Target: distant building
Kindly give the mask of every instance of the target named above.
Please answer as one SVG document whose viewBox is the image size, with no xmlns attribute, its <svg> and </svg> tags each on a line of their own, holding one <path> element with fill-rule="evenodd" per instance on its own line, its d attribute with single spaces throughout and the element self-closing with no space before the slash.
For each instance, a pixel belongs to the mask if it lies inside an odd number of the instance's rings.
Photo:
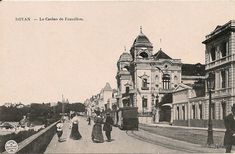
<svg viewBox="0 0 235 154">
<path fill-rule="evenodd" d="M 101 90 L 100 96 L 100 100 L 99 105 L 101 108 L 105 110 L 109 108 L 110 107 L 109 103 L 110 105 L 110 100 L 108 100 L 112 98 L 112 96 L 113 90 L 110 85 L 109 83 L 106 83 L 105 87 Z"/>
<path fill-rule="evenodd" d="M 116 99 L 117 91 L 116 89 L 112 89 L 109 83 L 107 82 L 104 87 L 105 88 L 102 88 L 98 94 L 94 95 L 89 99 L 85 101 L 87 111 L 89 107 L 89 109 L 93 114 L 95 110 L 105 111 L 106 110 L 111 109 L 114 107 L 112 106 L 116 104 Z"/>
</svg>

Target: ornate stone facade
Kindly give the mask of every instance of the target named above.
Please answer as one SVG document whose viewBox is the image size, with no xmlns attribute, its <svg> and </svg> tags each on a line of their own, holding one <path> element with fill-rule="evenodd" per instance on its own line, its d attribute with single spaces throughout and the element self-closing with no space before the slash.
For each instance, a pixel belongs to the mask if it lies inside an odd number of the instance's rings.
<svg viewBox="0 0 235 154">
<path fill-rule="evenodd" d="M 181 82 L 181 68 L 182 64 L 180 59 L 173 59 L 166 54 L 160 49 L 159 51 L 154 54 L 152 44 L 147 37 L 143 33 L 141 29 L 140 33 L 134 41 L 129 53 L 125 51 L 120 57 L 117 63 L 118 70 L 116 75 L 118 90 L 118 106 L 120 107 L 129 106 L 138 107 L 138 112 L 142 114 L 149 114 L 156 113 L 156 107 L 159 101 L 165 95 L 163 94 L 171 93 L 176 86 Z M 170 105 L 168 107 L 168 113 L 172 111 Z M 155 118 L 157 122 L 159 118 Z"/>
<path fill-rule="evenodd" d="M 213 123 L 214 127 L 223 127 L 223 118 L 231 112 L 231 107 L 235 100 L 235 21 L 230 21 L 222 26 L 217 26 L 215 30 L 206 36 L 206 40 L 202 42 L 205 44 L 205 65 L 206 77 L 211 73 L 214 77 L 215 84 L 212 90 L 212 115 Z M 192 87 L 184 88 L 180 90 L 176 89 L 173 94 L 173 113 L 172 118 L 176 125 L 181 125 L 196 126 L 207 127 L 208 114 L 209 110 L 208 108 L 209 104 L 207 86 L 205 89 L 205 96 L 201 97 L 193 96 L 189 97 L 189 94 L 194 91 Z M 176 101 L 181 97 L 182 101 Z M 188 99 L 183 99 L 185 95 Z M 182 90 L 185 93 L 181 93 Z"/>
</svg>

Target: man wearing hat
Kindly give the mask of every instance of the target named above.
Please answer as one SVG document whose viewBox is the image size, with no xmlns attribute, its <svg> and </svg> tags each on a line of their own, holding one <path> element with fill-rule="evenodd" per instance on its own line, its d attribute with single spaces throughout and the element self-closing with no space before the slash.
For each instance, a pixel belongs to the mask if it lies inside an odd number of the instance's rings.
<svg viewBox="0 0 235 154">
<path fill-rule="evenodd" d="M 107 138 L 107 141 L 110 142 L 111 140 L 111 135 L 112 127 L 113 123 L 114 123 L 112 118 L 111 117 L 109 112 L 108 114 L 107 112 L 106 117 L 105 123 L 103 127 L 103 132 L 104 130 Z"/>
<path fill-rule="evenodd" d="M 235 145 L 235 104 L 233 104 L 232 109 L 231 108 L 232 113 L 228 115 L 224 118 L 224 123 L 226 130 L 224 138 L 224 145 L 226 149 L 226 153 L 231 153 L 232 145 Z"/>
</svg>

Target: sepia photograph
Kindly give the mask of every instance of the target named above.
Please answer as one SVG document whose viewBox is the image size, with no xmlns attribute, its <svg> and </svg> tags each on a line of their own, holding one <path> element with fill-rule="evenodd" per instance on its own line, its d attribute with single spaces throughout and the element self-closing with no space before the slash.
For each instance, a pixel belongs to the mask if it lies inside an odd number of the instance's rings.
<svg viewBox="0 0 235 154">
<path fill-rule="evenodd" d="M 1 0 L 0 5 L 0 153 L 7 154 L 11 153 L 28 154 L 43 153 L 47 154 L 66 153 L 151 153 L 155 154 L 174 153 L 235 153 L 235 97 L 235 0 L 172 0 L 168 1 L 162 0 L 126 0 L 122 1 L 110 0 L 101 1 L 31 0 Z"/>
</svg>

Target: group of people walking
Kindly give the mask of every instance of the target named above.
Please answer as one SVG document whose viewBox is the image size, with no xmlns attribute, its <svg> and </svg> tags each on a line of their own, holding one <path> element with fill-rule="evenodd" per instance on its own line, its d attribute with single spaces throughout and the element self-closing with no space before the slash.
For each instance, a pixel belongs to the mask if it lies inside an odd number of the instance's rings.
<svg viewBox="0 0 235 154">
<path fill-rule="evenodd" d="M 82 137 L 79 131 L 79 115 L 80 114 L 76 113 L 71 120 L 71 124 L 70 128 L 71 128 L 70 138 L 74 140 L 78 140 L 82 138 Z M 60 142 L 64 141 L 61 138 L 61 137 L 63 133 L 63 124 L 65 121 L 64 116 L 63 115 L 59 123 L 57 123 L 56 128 L 57 126 L 56 133 L 57 131 L 58 141 Z"/>
<path fill-rule="evenodd" d="M 110 142 L 111 140 L 111 135 L 112 127 L 113 123 L 114 123 L 112 118 L 111 118 L 109 113 L 106 114 L 105 122 L 104 120 L 101 116 L 101 114 L 99 110 L 98 112 L 97 110 L 96 115 L 94 118 L 94 124 L 92 130 L 91 138 L 93 142 L 98 143 L 103 143 L 104 141 L 102 130 L 106 132 L 105 133 L 107 138 L 107 142 Z M 79 131 L 79 124 L 80 118 L 78 113 L 76 113 L 75 116 L 73 116 L 71 120 L 71 124 L 70 129 L 71 127 L 70 139 L 77 140 L 81 139 L 82 137 L 82 136 Z M 58 141 L 60 142 L 64 141 L 61 138 L 61 137 L 63 133 L 63 124 L 64 120 L 61 118 L 60 122 L 56 125 L 57 129 L 56 128 L 58 139 Z M 90 125 L 90 117 L 88 117 L 88 125 Z M 103 129 L 102 127 L 103 125 Z"/>
<path fill-rule="evenodd" d="M 97 112 L 96 113 L 96 117 L 94 117 L 94 123 L 95 123 L 92 130 L 92 135 L 91 135 L 93 143 L 94 142 L 101 143 L 105 142 L 104 141 L 102 130 L 102 123 L 103 125 L 103 132 L 104 130 L 107 138 L 107 141 L 110 142 L 111 140 L 111 135 L 112 127 L 113 123 L 114 123 L 112 118 L 111 118 L 109 113 L 106 114 L 106 119 L 104 123 L 103 121 L 103 117 L 102 119 L 101 115 L 99 111 Z"/>
</svg>

